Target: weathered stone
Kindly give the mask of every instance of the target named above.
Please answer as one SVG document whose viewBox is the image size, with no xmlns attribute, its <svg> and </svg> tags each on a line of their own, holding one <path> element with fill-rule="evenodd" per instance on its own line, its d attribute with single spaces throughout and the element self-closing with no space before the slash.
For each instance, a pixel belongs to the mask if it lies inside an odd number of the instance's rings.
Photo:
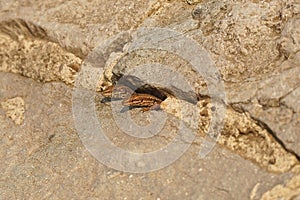
<svg viewBox="0 0 300 200">
<path fill-rule="evenodd" d="M 63 2 L 55 0 L 45 2 L 28 0 L 0 2 L 0 100 L 2 106 L 0 110 L 0 160 L 0 198 L 9 199 L 30 198 L 39 199 L 43 198 L 84 199 L 88 198 L 123 199 L 250 199 L 298 198 L 299 194 L 299 129 L 300 125 L 299 86 L 299 68 L 300 64 L 299 43 L 299 2 L 295 0 L 251 1 L 152 1 L 73 1 Z M 137 87 L 138 91 L 167 97 L 161 106 L 163 110 L 140 113 L 139 109 L 127 110 L 138 124 L 145 127 L 149 122 L 148 117 L 158 113 L 167 113 L 167 121 L 160 134 L 149 140 L 140 141 L 123 133 L 117 125 L 111 112 L 114 102 L 104 104 L 100 102 L 101 97 L 94 93 L 95 112 L 108 136 L 118 147 L 135 152 L 150 152 L 167 145 L 180 130 L 178 124 L 182 121 L 195 130 L 197 134 L 188 151 L 173 164 L 161 170 L 143 174 L 136 174 L 116 171 L 99 163 L 86 149 L 76 132 L 74 121 L 74 97 L 72 89 L 83 88 L 100 91 L 102 87 L 115 83 L 134 67 L 147 63 L 151 65 L 158 63 L 168 66 L 187 80 L 193 90 L 176 84 L 177 77 L 166 86 L 154 81 L 145 87 L 146 80 L 141 73 L 132 77 L 132 87 Z M 199 74 L 187 60 L 169 52 L 150 49 L 128 52 L 128 46 L 133 41 L 135 29 L 159 27 L 175 30 L 192 39 L 208 51 L 220 74 L 226 90 L 227 102 L 218 102 L 226 106 L 227 115 L 224 119 L 224 128 L 213 151 L 203 159 L 197 156 L 205 139 L 205 134 L 210 126 L 211 114 L 218 110 L 212 105 L 207 74 Z M 160 80 L 167 79 L 166 71 L 151 70 Z M 83 70 L 87 71 L 77 85 L 73 83 Z M 8 99 L 15 100 L 19 102 L 10 109 Z M 199 113 L 198 131 L 193 112 Z M 13 117 L 17 108 L 19 116 Z M 91 118 L 86 118 L 86 123 L 90 122 Z M 91 65 L 94 70 L 87 70 Z M 144 163 L 137 163 L 142 168 Z M 186 111 L 180 114 L 179 109 Z"/>
</svg>

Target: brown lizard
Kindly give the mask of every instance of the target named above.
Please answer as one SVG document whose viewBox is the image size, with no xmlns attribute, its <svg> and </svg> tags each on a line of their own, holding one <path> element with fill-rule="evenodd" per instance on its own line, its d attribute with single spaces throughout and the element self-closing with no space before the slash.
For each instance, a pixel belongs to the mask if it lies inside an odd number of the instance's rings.
<svg viewBox="0 0 300 200">
<path fill-rule="evenodd" d="M 111 100 L 123 100 L 121 105 L 127 106 L 133 108 L 138 107 L 142 107 L 144 112 L 145 111 L 152 110 L 156 110 L 160 109 L 160 104 L 162 100 L 152 95 L 144 93 L 134 93 L 132 89 L 126 86 L 122 85 L 117 85 L 119 86 L 110 86 L 102 92 L 102 93 L 105 98 L 109 98 Z"/>
<path fill-rule="evenodd" d="M 160 109 L 160 104 L 162 101 L 162 100 L 152 95 L 148 94 L 139 93 L 135 93 L 128 98 L 123 100 L 122 103 L 122 105 L 132 107 L 143 107 L 143 111 L 153 110 L 157 110 Z"/>
<path fill-rule="evenodd" d="M 103 91 L 102 94 L 105 98 L 110 98 L 114 100 L 117 100 L 129 98 L 132 93 L 133 95 L 134 91 L 132 89 L 126 86 L 122 85 L 116 85 L 118 86 L 111 85 L 113 86 L 110 86 Z"/>
</svg>

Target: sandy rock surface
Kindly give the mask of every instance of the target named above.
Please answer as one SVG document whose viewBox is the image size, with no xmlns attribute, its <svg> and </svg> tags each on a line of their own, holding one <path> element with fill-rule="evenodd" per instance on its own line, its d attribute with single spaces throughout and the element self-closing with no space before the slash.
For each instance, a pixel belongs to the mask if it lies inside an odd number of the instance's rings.
<svg viewBox="0 0 300 200">
<path fill-rule="evenodd" d="M 0 180 L 0 199 L 248 199 L 300 199 L 300 144 L 300 28 L 300 3 L 296 0 L 250 1 L 149 0 L 127 1 L 120 0 L 98 1 L 79 0 L 73 1 L 11 1 L 1 0 L 0 5 Z M 140 108 L 128 110 L 118 101 L 104 101 L 100 91 L 113 84 L 126 84 L 140 93 L 154 96 L 163 100 L 159 108 L 144 112 Z M 153 160 L 142 157 L 164 148 L 169 144 L 176 144 L 171 148 L 154 155 Z M 100 133 L 105 132 L 106 136 L 115 146 L 111 148 L 108 143 L 104 143 Z M 114 153 L 116 148 L 122 149 L 125 153 Z M 135 126 L 146 127 L 137 132 Z M 128 129 L 130 133 L 125 135 L 123 128 Z M 197 71 L 198 63 L 202 69 Z"/>
</svg>

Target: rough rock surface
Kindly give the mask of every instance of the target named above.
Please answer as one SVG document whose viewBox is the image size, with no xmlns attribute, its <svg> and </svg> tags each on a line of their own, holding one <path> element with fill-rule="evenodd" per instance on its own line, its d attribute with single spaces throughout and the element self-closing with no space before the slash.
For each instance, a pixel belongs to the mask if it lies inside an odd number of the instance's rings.
<svg viewBox="0 0 300 200">
<path fill-rule="evenodd" d="M 184 0 L 92 1 L 83 0 L 38 2 L 30 0 L 18 1 L 0 1 L 0 106 L 0 199 L 140 199 L 300 199 L 299 161 L 300 155 L 300 28 L 300 3 L 296 0 L 252 1 L 212 1 Z M 103 71 L 97 84 L 97 91 L 113 83 L 135 66 L 145 64 L 159 63 L 170 67 L 189 81 L 196 92 L 181 89 L 176 84 L 177 78 L 173 80 L 176 95 L 171 94 L 168 89 L 155 84 L 139 90 L 148 93 L 156 92 L 169 97 L 161 105 L 163 110 L 142 113 L 135 109 L 129 111 L 138 124 L 147 125 L 149 117 L 156 112 L 168 112 L 168 119 L 159 136 L 139 142 L 123 133 L 112 120 L 110 103 L 99 103 L 96 93 L 96 115 L 103 120 L 103 128 L 107 130 L 108 136 L 118 147 L 136 152 L 149 152 L 168 144 L 180 129 L 178 125 L 181 120 L 198 133 L 189 149 L 175 162 L 160 170 L 142 174 L 118 171 L 98 162 L 84 145 L 76 128 L 72 104 L 76 78 L 91 64 Z M 192 38 L 208 52 L 221 75 L 226 93 L 226 114 L 217 144 L 207 156 L 201 159 L 198 155 L 214 109 L 209 96 L 206 78 L 199 75 L 187 61 L 169 52 L 145 49 L 129 53 L 128 48 L 132 41 L 134 31 L 143 27 L 162 27 L 178 31 L 184 36 Z M 89 89 L 92 82 L 98 74 L 92 70 L 80 84 Z M 195 120 L 189 118 L 199 108 L 201 127 L 195 127 Z M 133 79 L 128 82 L 138 88 L 144 79 Z M 162 70 L 154 72 L 162 79 L 168 75 Z M 104 48 L 102 53 L 94 50 L 101 43 Z M 182 114 L 182 104 L 187 106 Z"/>
</svg>

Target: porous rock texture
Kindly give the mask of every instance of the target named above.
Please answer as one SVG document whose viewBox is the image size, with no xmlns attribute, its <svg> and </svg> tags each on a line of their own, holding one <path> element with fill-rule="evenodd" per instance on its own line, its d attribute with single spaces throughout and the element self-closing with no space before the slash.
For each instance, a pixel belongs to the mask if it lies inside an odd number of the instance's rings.
<svg viewBox="0 0 300 200">
<path fill-rule="evenodd" d="M 217 0 L 136 0 L 100 0 L 50 1 L 14 0 L 10 1 L 2 0 L 0 4 L 0 141 L 0 199 L 283 199 L 300 199 L 300 172 L 299 167 L 300 149 L 300 2 L 296 0 L 251 1 Z M 150 152 L 167 145 L 181 129 L 180 121 L 197 133 L 188 150 L 178 159 L 164 168 L 145 173 L 126 172 L 100 162 L 94 157 L 79 133 L 74 108 L 74 90 L 80 87 L 93 92 L 95 113 L 108 137 L 117 147 L 135 152 Z M 170 39 L 174 45 L 179 37 L 183 36 L 191 39 L 207 52 L 219 73 L 216 77 L 222 79 L 226 101 L 218 102 L 224 106 L 226 115 L 220 124 L 222 128 L 217 134 L 217 144 L 204 158 L 199 157 L 214 112 L 218 112 L 211 98 L 209 77 L 198 73 L 189 61 L 164 49 L 139 49 L 131 52 L 131 47 L 135 45 L 136 31 L 143 28 L 163 28 L 181 33 L 175 37 L 161 40 L 161 44 Z M 161 110 L 142 112 L 137 108 L 127 111 L 139 125 L 147 126 L 150 116 L 158 112 L 166 113 L 167 120 L 160 133 L 151 139 L 138 140 L 123 133 L 113 119 L 111 106 L 113 102 L 101 103 L 101 91 L 111 84 L 116 84 L 125 74 L 130 73 L 136 66 L 144 67 L 145 72 L 129 76 L 123 81 L 143 93 L 154 94 L 162 98 Z M 160 85 L 154 81 L 145 86 L 146 79 L 154 74 L 160 82 L 167 78 L 169 85 Z M 167 66 L 179 75 L 172 79 L 166 70 L 157 70 L 154 66 Z M 181 76 L 187 80 L 194 92 L 182 87 L 179 80 Z M 143 46 L 152 41 L 150 36 Z M 199 56 L 190 52 L 190 58 Z M 88 69 L 92 65 L 95 71 Z"/>
</svg>

